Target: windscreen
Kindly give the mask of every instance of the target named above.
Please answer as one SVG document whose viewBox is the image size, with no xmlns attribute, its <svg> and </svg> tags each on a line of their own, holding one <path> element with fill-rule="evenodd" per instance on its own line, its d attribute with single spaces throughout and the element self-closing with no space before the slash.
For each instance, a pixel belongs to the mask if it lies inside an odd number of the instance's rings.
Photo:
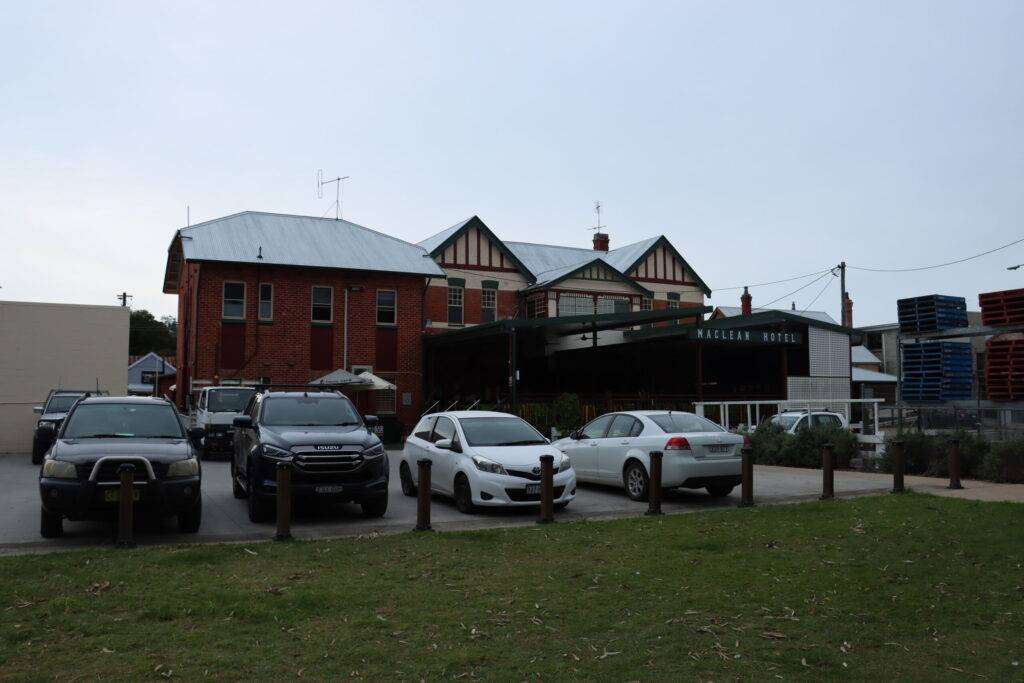
<svg viewBox="0 0 1024 683">
<path fill-rule="evenodd" d="M 461 418 L 460 422 L 468 444 L 474 446 L 508 446 L 542 444 L 546 443 L 546 439 L 535 429 L 522 419 L 514 417 L 475 417 L 471 418 Z"/>
<path fill-rule="evenodd" d="M 793 426 L 803 415 L 775 415 L 770 419 L 770 423 L 780 426 L 784 430 L 790 430 Z"/>
<path fill-rule="evenodd" d="M 667 413 L 669 414 L 647 416 L 666 433 L 692 433 L 721 432 L 725 431 L 722 427 L 704 418 L 688 413 Z"/>
<path fill-rule="evenodd" d="M 220 389 L 213 391 L 209 391 L 207 401 L 208 401 L 207 410 L 210 412 L 230 412 L 237 413 L 243 411 L 250 397 L 254 394 L 254 389 Z"/>
<path fill-rule="evenodd" d="M 80 399 L 82 395 L 56 395 L 51 397 L 45 408 L 44 412 L 49 413 L 66 413 L 76 401 Z"/>
<path fill-rule="evenodd" d="M 71 414 L 65 426 L 62 438 L 69 439 L 102 438 L 184 438 L 184 433 L 176 411 L 173 406 L 160 404 L 154 405 L 110 403 L 81 404 Z"/>
<path fill-rule="evenodd" d="M 268 426 L 341 426 L 362 424 L 361 419 L 350 401 L 339 396 L 324 397 L 311 396 L 307 397 L 287 397 L 267 398 L 264 403 L 261 423 Z"/>
</svg>

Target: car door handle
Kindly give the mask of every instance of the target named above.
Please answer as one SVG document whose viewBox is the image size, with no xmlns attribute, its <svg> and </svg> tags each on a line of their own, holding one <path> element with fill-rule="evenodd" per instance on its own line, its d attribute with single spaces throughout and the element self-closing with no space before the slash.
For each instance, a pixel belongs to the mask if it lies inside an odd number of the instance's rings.
<svg viewBox="0 0 1024 683">
<path fill-rule="evenodd" d="M 598 445 L 597 442 L 589 442 L 589 446 L 594 447 L 595 447 Z"/>
<path fill-rule="evenodd" d="M 624 441 L 620 441 L 620 445 L 629 445 L 631 442 L 627 440 L 622 440 Z"/>
</svg>

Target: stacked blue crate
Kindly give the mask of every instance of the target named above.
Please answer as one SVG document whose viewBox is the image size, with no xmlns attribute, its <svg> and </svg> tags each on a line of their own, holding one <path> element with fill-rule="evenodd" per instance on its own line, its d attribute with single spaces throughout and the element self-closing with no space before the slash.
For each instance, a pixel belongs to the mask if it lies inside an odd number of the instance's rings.
<svg viewBox="0 0 1024 683">
<path fill-rule="evenodd" d="M 965 297 L 938 295 L 927 295 L 897 300 L 898 320 L 901 332 L 908 333 L 936 331 L 966 327 L 968 323 Z"/>
<path fill-rule="evenodd" d="M 929 341 L 903 346 L 901 398 L 906 401 L 945 401 L 970 399 L 973 379 L 973 361 L 971 344 L 964 342 Z"/>
</svg>

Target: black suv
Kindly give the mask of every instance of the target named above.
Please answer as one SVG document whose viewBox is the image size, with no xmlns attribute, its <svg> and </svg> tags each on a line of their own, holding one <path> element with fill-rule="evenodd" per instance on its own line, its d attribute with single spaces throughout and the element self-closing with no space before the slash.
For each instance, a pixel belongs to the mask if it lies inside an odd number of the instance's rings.
<svg viewBox="0 0 1024 683">
<path fill-rule="evenodd" d="M 141 509 L 155 515 L 177 515 L 180 531 L 197 532 L 201 522 L 201 469 L 195 448 L 202 430 L 186 430 L 174 405 L 165 399 L 146 397 L 84 397 L 73 405 L 43 463 L 39 481 L 41 500 L 41 535 L 46 538 L 62 536 L 64 518 L 79 520 L 107 514 L 118 507 L 120 478 L 119 467 L 126 462 L 134 465 L 134 494 Z"/>
<path fill-rule="evenodd" d="M 34 435 L 32 454 L 32 464 L 42 464 L 43 459 L 63 421 L 74 403 L 83 397 L 89 395 L 89 392 L 82 390 L 50 390 L 44 405 L 35 407 L 34 411 L 40 415 Z"/>
<path fill-rule="evenodd" d="M 361 418 L 352 402 L 339 391 L 312 390 L 306 391 L 281 391 L 269 390 L 255 394 L 250 400 L 244 415 L 235 418 L 234 455 L 230 468 L 235 498 L 247 498 L 249 519 L 254 522 L 269 521 L 275 514 L 277 465 L 282 462 L 292 465 L 292 497 L 314 497 L 336 502 L 358 502 L 365 517 L 382 517 L 387 510 L 389 473 L 388 459 L 382 444 L 373 431 L 378 419 L 372 415 Z"/>
</svg>

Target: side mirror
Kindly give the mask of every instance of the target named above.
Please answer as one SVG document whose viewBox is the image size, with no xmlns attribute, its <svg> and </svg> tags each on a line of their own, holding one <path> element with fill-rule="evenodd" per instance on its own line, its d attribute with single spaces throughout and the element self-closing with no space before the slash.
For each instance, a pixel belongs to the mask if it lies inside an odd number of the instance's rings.
<svg viewBox="0 0 1024 683">
<path fill-rule="evenodd" d="M 233 426 L 245 429 L 252 428 L 253 424 L 251 416 L 246 415 L 244 416 L 237 416 L 233 418 Z"/>
<path fill-rule="evenodd" d="M 33 412 L 36 414 L 42 414 L 43 412 L 43 406 L 36 406 L 34 407 L 33 408 Z"/>
<path fill-rule="evenodd" d="M 54 437 L 57 430 L 56 426 L 51 423 L 45 424 L 38 427 L 39 431 L 48 438 L 52 439 Z"/>
<path fill-rule="evenodd" d="M 569 435 L 569 438 L 573 440 L 579 440 L 581 437 L 581 432 L 578 430 L 574 430 L 576 431 L 572 431 Z"/>
<path fill-rule="evenodd" d="M 374 415 L 365 415 L 363 418 L 365 424 L 368 429 L 371 429 L 375 427 L 379 424 L 379 418 Z"/>
<path fill-rule="evenodd" d="M 462 453 L 462 449 L 459 443 L 451 439 L 443 439 L 436 442 L 435 446 L 440 449 L 447 450 L 457 453 Z"/>
<path fill-rule="evenodd" d="M 188 438 L 193 445 L 198 446 L 200 445 L 204 436 L 204 429 L 200 427 L 192 427 L 187 430 Z"/>
</svg>

